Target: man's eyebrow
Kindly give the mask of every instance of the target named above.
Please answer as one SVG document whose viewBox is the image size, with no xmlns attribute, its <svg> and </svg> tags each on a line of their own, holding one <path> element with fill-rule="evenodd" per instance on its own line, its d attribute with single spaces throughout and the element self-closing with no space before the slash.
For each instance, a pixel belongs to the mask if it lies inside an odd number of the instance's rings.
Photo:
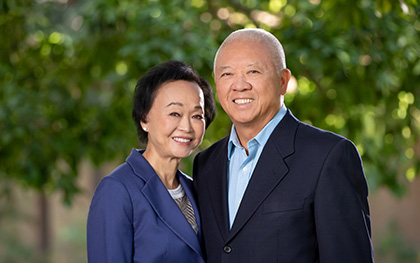
<svg viewBox="0 0 420 263">
<path fill-rule="evenodd" d="M 257 62 L 254 62 L 249 64 L 245 67 L 261 66 L 261 63 Z M 223 71 L 227 69 L 231 69 L 233 67 L 231 66 L 221 66 L 217 69 L 219 69 L 219 71 Z"/>
<path fill-rule="evenodd" d="M 262 65 L 258 62 L 253 62 L 255 63 L 251 63 L 246 66 L 247 67 L 259 66 Z"/>
<path fill-rule="evenodd" d="M 221 66 L 220 68 L 219 66 L 219 71 L 221 71 L 232 68 L 231 66 Z"/>
</svg>

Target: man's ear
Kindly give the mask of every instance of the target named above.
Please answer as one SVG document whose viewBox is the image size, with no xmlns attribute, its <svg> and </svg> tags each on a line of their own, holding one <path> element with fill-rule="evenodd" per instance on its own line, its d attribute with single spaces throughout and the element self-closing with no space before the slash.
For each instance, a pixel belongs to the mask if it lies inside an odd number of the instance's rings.
<svg viewBox="0 0 420 263">
<path fill-rule="evenodd" d="M 291 75 L 291 74 L 290 70 L 286 68 L 285 70 L 284 68 L 280 74 L 281 95 L 285 95 L 287 91 L 288 82 L 289 82 Z"/>
</svg>

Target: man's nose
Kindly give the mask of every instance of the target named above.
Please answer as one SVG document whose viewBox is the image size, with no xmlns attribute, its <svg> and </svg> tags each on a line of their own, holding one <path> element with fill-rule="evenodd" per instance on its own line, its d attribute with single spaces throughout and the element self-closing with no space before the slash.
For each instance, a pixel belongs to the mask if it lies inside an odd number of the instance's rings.
<svg viewBox="0 0 420 263">
<path fill-rule="evenodd" d="M 243 75 L 245 74 L 237 74 L 234 79 L 234 80 L 232 84 L 232 89 L 234 89 L 236 91 L 243 91 L 247 90 L 251 88 L 251 85 L 246 78 L 247 77 Z"/>
</svg>

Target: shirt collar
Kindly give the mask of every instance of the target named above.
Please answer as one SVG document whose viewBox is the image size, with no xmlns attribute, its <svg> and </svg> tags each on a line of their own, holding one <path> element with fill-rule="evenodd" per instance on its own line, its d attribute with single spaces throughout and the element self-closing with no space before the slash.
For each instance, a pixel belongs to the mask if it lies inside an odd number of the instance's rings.
<svg viewBox="0 0 420 263">
<path fill-rule="evenodd" d="M 274 129 L 283 118 L 285 115 L 287 111 L 287 109 L 284 103 L 283 103 L 281 108 L 279 112 L 274 116 L 272 120 L 268 123 L 266 125 L 255 137 L 248 142 L 248 146 L 253 143 L 257 143 L 261 146 L 265 146 L 265 145 Z M 234 126 L 233 124 L 232 126 L 229 139 L 228 148 L 228 160 L 230 161 L 232 155 L 235 147 L 240 148 L 242 148 Z"/>
</svg>

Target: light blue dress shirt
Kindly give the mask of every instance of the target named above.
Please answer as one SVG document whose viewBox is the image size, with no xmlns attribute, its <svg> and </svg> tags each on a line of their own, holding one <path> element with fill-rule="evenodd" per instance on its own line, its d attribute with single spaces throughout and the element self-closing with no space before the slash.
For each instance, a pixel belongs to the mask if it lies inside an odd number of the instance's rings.
<svg viewBox="0 0 420 263">
<path fill-rule="evenodd" d="M 280 110 L 275 116 L 256 136 L 247 143 L 249 155 L 247 155 L 245 148 L 241 146 L 239 139 L 236 133 L 234 125 L 232 125 L 228 146 L 228 198 L 229 214 L 230 228 L 232 227 L 233 223 L 249 181 L 265 145 L 273 131 L 286 114 L 287 110 L 283 102 L 283 104 Z"/>
</svg>

